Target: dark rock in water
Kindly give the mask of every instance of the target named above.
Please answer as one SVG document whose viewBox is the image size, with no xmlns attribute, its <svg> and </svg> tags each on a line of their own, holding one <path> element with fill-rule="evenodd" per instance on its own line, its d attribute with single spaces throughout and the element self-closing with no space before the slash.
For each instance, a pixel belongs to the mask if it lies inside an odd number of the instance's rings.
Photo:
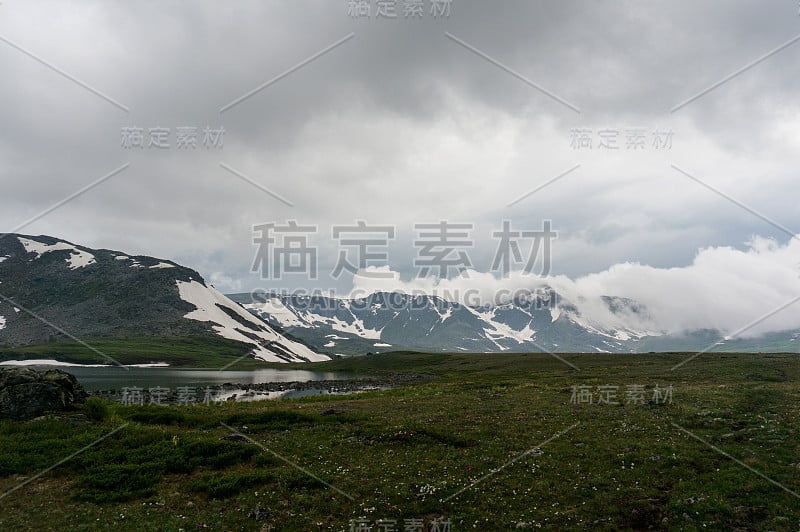
<svg viewBox="0 0 800 532">
<path fill-rule="evenodd" d="M 30 419 L 51 411 L 62 411 L 70 409 L 74 403 L 81 401 L 87 397 L 86 393 L 73 375 L 57 369 L 38 370 L 26 367 L 0 367 L 0 418 L 16 419 L 17 420 Z"/>
</svg>

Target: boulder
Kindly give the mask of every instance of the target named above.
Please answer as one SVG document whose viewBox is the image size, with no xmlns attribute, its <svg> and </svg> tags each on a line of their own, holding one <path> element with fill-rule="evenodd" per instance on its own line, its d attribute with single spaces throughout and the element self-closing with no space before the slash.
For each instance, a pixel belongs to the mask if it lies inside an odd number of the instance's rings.
<svg viewBox="0 0 800 532">
<path fill-rule="evenodd" d="M 68 410 L 72 408 L 74 403 L 82 401 L 87 397 L 86 393 L 73 375 L 58 369 L 46 369 L 42 370 L 25 367 L 15 367 L 0 367 L 0 418 L 20 420 L 29 419 L 39 416 L 47 412 Z"/>
</svg>

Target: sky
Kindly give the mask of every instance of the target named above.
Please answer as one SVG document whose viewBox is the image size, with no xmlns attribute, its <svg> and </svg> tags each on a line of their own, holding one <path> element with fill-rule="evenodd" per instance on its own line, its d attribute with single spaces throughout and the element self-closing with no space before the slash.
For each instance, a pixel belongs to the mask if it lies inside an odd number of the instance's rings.
<svg viewBox="0 0 800 532">
<path fill-rule="evenodd" d="M 82 245 L 170 259 L 193 268 L 225 293 L 264 289 L 337 291 L 464 285 L 488 290 L 547 281 L 575 299 L 614 295 L 644 301 L 662 330 L 709 326 L 731 331 L 800 294 L 800 245 L 793 237 L 800 225 L 796 188 L 800 147 L 800 15 L 797 1 L 518 1 L 490 2 L 452 0 L 448 13 L 431 13 L 431 0 L 424 0 L 421 16 L 404 17 L 405 0 L 396 1 L 397 17 L 378 16 L 378 1 L 367 2 L 370 16 L 361 16 L 349 0 L 233 1 L 84 1 L 4 0 L 0 6 L 0 167 L 2 231 L 51 235 Z M 317 254 L 316 275 L 261 272 L 256 259 L 272 251 L 253 242 L 264 224 L 286 225 L 291 221 L 315 230 L 305 235 Z M 331 276 L 343 247 L 332 233 L 334 226 L 354 226 L 358 221 L 395 230 L 368 268 L 390 275 L 385 279 Z M 548 220 L 557 236 L 552 240 L 548 269 L 540 259 L 531 276 L 492 270 L 503 220 L 519 231 L 537 231 Z M 420 224 L 470 224 L 461 250 L 470 262 L 443 272 L 445 279 L 419 278 Z M 780 314 L 763 327 L 800 327 L 797 309 Z M 186 143 L 189 128 L 196 128 L 195 147 Z M 132 133 L 142 130 L 141 148 Z"/>
</svg>

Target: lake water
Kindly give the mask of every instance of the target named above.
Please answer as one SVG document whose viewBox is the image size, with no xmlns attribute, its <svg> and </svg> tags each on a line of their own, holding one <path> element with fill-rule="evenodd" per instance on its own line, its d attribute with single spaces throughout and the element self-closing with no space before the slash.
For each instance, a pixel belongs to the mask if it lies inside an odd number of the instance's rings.
<svg viewBox="0 0 800 532">
<path fill-rule="evenodd" d="M 207 386 L 217 386 L 227 383 L 250 384 L 343 380 L 355 377 L 349 374 L 300 370 L 261 369 L 243 371 L 208 369 L 150 368 L 125 368 L 111 366 L 109 367 L 66 367 L 61 369 L 74 375 L 87 391 L 92 391 L 138 387 L 146 389 L 153 387 L 176 388 L 182 386 L 202 387 Z"/>
</svg>

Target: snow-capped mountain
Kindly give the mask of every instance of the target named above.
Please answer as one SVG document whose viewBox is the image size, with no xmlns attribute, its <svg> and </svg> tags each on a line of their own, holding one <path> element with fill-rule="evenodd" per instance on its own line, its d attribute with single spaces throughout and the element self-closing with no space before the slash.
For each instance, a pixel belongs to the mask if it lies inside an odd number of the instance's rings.
<svg viewBox="0 0 800 532">
<path fill-rule="evenodd" d="M 795 331 L 770 334 L 760 338 L 742 339 L 727 339 L 717 331 L 701 330 L 678 334 L 664 334 L 653 325 L 646 308 L 636 301 L 617 297 L 601 297 L 598 303 L 616 325 L 612 327 L 594 322 L 581 313 L 577 305 L 551 292 L 547 294 L 490 307 L 472 307 L 433 296 L 411 296 L 398 293 L 376 293 L 360 300 L 258 293 L 230 295 L 250 311 L 324 352 L 343 355 L 396 350 L 414 350 L 456 352 L 574 352 L 621 353 L 683 351 L 700 351 L 715 345 L 718 350 L 800 352 L 799 333 Z M 630 323 L 650 323 L 650 327 L 630 327 Z"/>
<path fill-rule="evenodd" d="M 226 352 L 237 351 L 268 361 L 283 362 L 330 360 L 328 356 L 319 353 L 301 341 L 284 335 L 282 331 L 249 312 L 205 282 L 197 272 L 170 261 L 106 250 L 95 250 L 47 236 L 0 235 L 0 345 L 10 348 L 44 344 L 67 339 L 63 332 L 87 342 L 94 339 L 115 338 L 137 339 L 158 337 L 209 340 L 208 350 L 224 345 Z"/>
<path fill-rule="evenodd" d="M 316 347 L 329 353 L 348 354 L 405 349 L 463 352 L 539 351 L 584 352 L 630 352 L 633 345 L 643 337 L 654 334 L 625 328 L 610 330 L 595 325 L 583 318 L 575 307 L 551 295 L 529 298 L 491 307 L 472 307 L 433 296 L 413 296 L 396 293 L 376 293 L 361 299 L 343 299 L 266 294 L 241 294 L 228 296 L 243 304 L 245 308 Z M 618 312 L 644 311 L 629 301 L 609 298 L 607 303 Z"/>
</svg>

